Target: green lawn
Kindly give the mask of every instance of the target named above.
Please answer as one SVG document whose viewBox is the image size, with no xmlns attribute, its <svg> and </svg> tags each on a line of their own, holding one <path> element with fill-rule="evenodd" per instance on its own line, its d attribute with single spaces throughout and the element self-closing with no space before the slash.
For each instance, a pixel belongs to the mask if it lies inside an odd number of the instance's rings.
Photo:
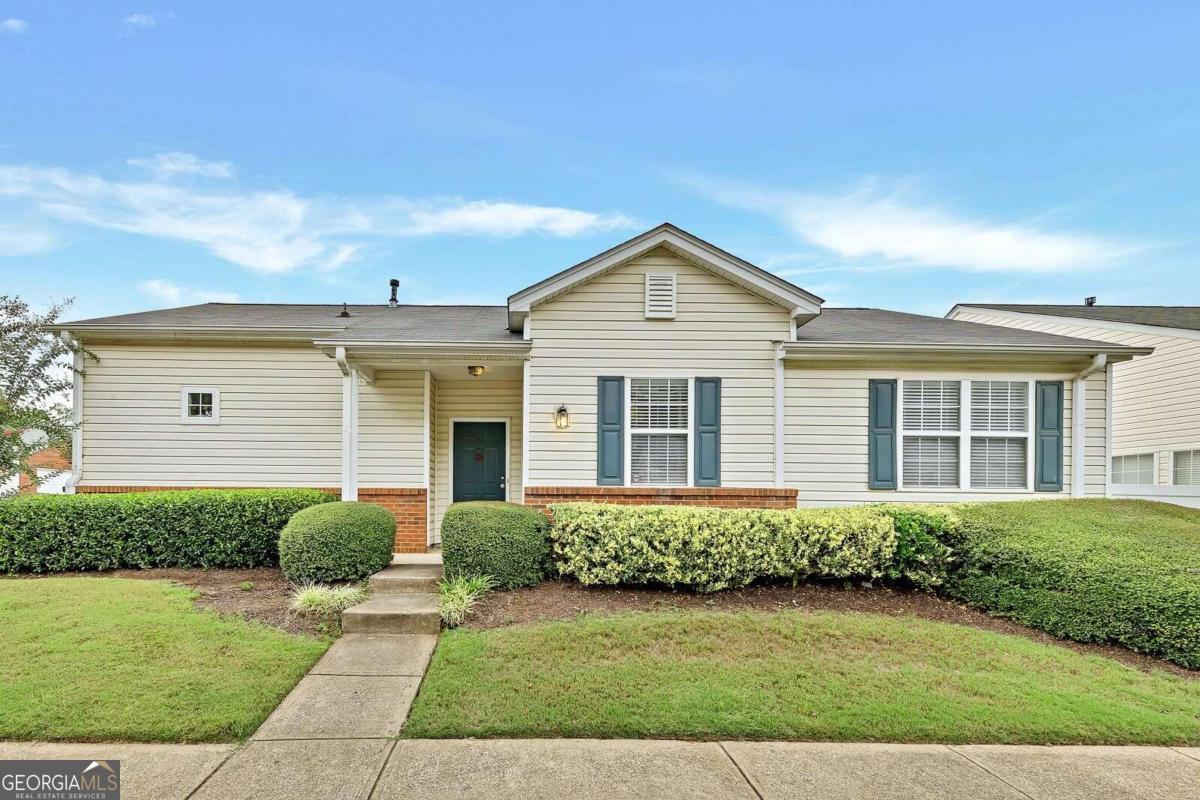
<svg viewBox="0 0 1200 800">
<path fill-rule="evenodd" d="M 0 740 L 191 742 L 235 741 L 251 734 L 325 650 L 328 643 L 194 608 L 191 591 L 165 582 L 109 578 L 0 579 L 0 676 Z"/>
<path fill-rule="evenodd" d="M 1146 674 L 1107 659 L 982 630 L 913 618 L 851 613 L 775 612 L 769 613 L 676 612 L 617 615 L 479 631 L 458 628 L 443 635 L 404 732 L 407 737 L 661 737 L 923 742 L 1200 744 L 1200 683 L 1164 673 Z"/>
</svg>

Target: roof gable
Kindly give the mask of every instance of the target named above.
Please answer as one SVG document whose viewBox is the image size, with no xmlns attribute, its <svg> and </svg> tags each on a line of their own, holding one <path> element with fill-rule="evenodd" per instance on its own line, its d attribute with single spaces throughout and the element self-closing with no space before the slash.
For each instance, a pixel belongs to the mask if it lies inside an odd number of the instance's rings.
<svg viewBox="0 0 1200 800">
<path fill-rule="evenodd" d="M 657 248 L 662 248 L 763 298 L 787 309 L 795 316 L 819 314 L 823 300 L 799 287 L 706 242 L 669 223 L 664 223 L 646 232 L 518 292 L 508 298 L 510 328 L 516 330 L 520 328 L 525 317 L 533 307 L 563 294 L 584 283 L 621 266 Z"/>
</svg>

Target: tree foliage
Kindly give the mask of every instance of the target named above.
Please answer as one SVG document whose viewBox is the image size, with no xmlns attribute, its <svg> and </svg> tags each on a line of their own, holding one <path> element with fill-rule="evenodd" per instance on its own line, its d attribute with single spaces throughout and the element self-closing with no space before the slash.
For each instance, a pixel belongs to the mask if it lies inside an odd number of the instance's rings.
<svg viewBox="0 0 1200 800">
<path fill-rule="evenodd" d="M 67 400 L 73 381 L 73 354 L 79 348 L 44 328 L 57 322 L 72 301 L 66 301 L 52 305 L 45 311 L 37 312 L 19 297 L 0 295 L 0 482 L 5 482 L 19 473 L 25 473 L 35 484 L 39 482 L 36 471 L 29 463 L 30 456 L 48 446 L 57 447 L 67 454 L 74 425 Z"/>
</svg>

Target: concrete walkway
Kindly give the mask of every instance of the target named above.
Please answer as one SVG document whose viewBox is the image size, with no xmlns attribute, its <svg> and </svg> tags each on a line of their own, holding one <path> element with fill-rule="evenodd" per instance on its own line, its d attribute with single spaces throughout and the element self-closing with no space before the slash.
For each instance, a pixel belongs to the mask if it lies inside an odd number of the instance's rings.
<svg viewBox="0 0 1200 800">
<path fill-rule="evenodd" d="M 1078 800 L 1121 798 L 1165 800 L 1200 798 L 1200 748 L 1124 747 L 1046 747 L 775 743 L 702 743 L 643 740 L 396 740 L 388 738 L 253 740 L 239 750 L 223 745 L 70 745 L 0 743 L 0 758 L 120 758 L 124 777 L 123 798 L 134 800 L 286 798 L 290 800 L 366 800 L 370 798 L 465 798 L 643 798 L 650 800 L 677 798 L 896 800 L 904 798 Z"/>
</svg>

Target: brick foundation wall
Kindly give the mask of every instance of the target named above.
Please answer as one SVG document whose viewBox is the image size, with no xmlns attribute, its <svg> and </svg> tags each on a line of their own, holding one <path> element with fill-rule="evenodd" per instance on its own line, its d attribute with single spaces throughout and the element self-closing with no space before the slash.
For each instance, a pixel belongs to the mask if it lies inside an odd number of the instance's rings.
<svg viewBox="0 0 1200 800">
<path fill-rule="evenodd" d="M 426 489 L 416 488 L 365 489 L 361 487 L 358 491 L 358 501 L 381 505 L 392 513 L 396 520 L 396 530 L 394 552 L 401 553 L 426 553 L 428 539 Z"/>
<path fill-rule="evenodd" d="M 797 490 L 793 488 L 678 487 L 672 488 L 531 486 L 524 489 L 524 504 L 543 508 L 553 503 L 572 502 L 599 502 L 632 505 L 697 505 L 730 508 L 767 508 L 792 509 L 797 507 Z"/>
<path fill-rule="evenodd" d="M 395 553 L 427 552 L 426 490 L 422 488 L 384 488 L 380 489 L 359 489 L 358 501 L 378 504 L 390 511 L 396 519 Z M 80 494 L 101 494 L 156 491 L 177 491 L 201 489 L 281 488 L 277 487 L 226 487 L 123 485 L 88 486 L 81 485 L 75 489 Z M 312 487 L 339 497 L 341 488 L 322 487 Z"/>
</svg>

